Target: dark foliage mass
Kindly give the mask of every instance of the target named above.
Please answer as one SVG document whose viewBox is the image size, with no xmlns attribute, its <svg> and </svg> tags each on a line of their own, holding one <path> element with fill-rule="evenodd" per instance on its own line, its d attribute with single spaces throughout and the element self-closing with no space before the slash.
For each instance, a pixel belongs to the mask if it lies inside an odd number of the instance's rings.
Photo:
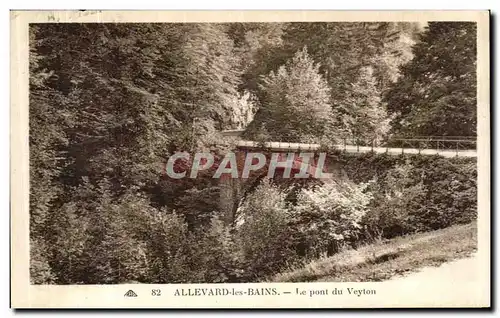
<svg viewBox="0 0 500 318">
<path fill-rule="evenodd" d="M 471 22 L 447 23 L 430 22 L 428 27 L 419 37 L 419 41 L 412 49 L 414 56 L 413 60 L 401 68 L 401 77 L 385 95 L 389 110 L 395 116 L 393 129 L 402 134 L 417 136 L 427 135 L 444 136 L 474 136 L 476 132 L 476 91 L 477 87 L 476 72 L 476 24 Z"/>
<path fill-rule="evenodd" d="M 221 157 L 227 149 L 222 146 L 219 131 L 246 127 L 246 138 L 332 144 L 341 138 L 354 137 L 368 142 L 385 140 L 392 135 L 475 136 L 476 115 L 475 30 L 474 23 L 432 22 L 425 26 L 412 23 L 241 23 L 227 24 L 189 23 L 167 24 L 30 24 L 30 225 L 31 281 L 36 284 L 108 284 L 128 282 L 160 283 L 205 282 L 244 282 L 262 279 L 298 262 L 328 254 L 378 238 L 430 230 L 468 222 L 476 217 L 476 161 L 435 157 L 331 154 L 341 161 L 347 175 L 332 183 L 289 184 L 282 180 L 257 179 L 242 190 L 244 200 L 234 203 L 235 217 L 228 219 L 221 211 L 221 185 L 207 173 L 195 179 L 170 179 L 161 175 L 162 165 L 175 151 L 210 151 Z"/>
<path fill-rule="evenodd" d="M 366 182 L 370 180 L 377 180 L 371 186 L 375 196 L 371 204 L 372 211 L 365 216 L 364 222 L 367 227 L 367 235 L 388 238 L 409 233 L 433 230 L 443 228 L 451 225 L 467 223 L 475 219 L 477 214 L 477 163 L 475 158 L 445 158 L 437 156 L 410 156 L 406 155 L 398 156 L 369 154 L 361 155 L 342 154 L 338 159 L 344 163 L 348 177 L 356 182 Z"/>
</svg>

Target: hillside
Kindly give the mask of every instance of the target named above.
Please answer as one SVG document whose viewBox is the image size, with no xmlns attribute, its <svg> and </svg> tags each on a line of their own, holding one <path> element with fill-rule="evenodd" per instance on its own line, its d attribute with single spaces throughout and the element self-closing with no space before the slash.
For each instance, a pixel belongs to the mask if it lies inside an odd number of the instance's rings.
<svg viewBox="0 0 500 318">
<path fill-rule="evenodd" d="M 270 280 L 276 282 L 303 282 L 310 281 L 351 282 L 384 281 L 395 276 L 411 273 L 427 266 L 437 266 L 449 261 L 466 257 L 477 250 L 477 224 L 474 222 L 466 225 L 459 225 L 440 230 L 424 233 L 415 234 L 375 243 L 370 245 L 366 245 L 356 250 L 348 250 L 327 258 L 312 261 L 302 267 L 274 275 Z"/>
</svg>

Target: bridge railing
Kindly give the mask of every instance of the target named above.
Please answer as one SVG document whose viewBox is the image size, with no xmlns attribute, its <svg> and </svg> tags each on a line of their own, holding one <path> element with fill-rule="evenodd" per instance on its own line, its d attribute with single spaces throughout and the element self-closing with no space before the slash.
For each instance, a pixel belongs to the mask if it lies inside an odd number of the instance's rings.
<svg viewBox="0 0 500 318">
<path fill-rule="evenodd" d="M 365 140 L 354 138 L 343 138 L 342 141 L 344 145 L 366 146 L 370 147 L 395 148 L 428 149 L 445 150 L 455 150 L 459 151 L 464 150 L 476 150 L 476 137 L 467 137 L 459 136 L 461 137 L 425 136 L 417 136 L 415 137 L 393 137 L 386 140 L 379 141 L 375 140 Z"/>
<path fill-rule="evenodd" d="M 449 155 L 454 152 L 457 155 L 471 152 L 475 152 L 477 142 L 475 136 L 391 136 L 385 139 L 380 140 L 372 140 L 365 138 L 358 138 L 351 136 L 343 136 L 329 139 L 329 138 L 318 139 L 313 137 L 309 138 L 300 138 L 297 135 L 281 136 L 270 137 L 253 141 L 240 141 L 250 143 L 254 146 L 259 145 L 263 148 L 283 148 L 280 146 L 288 147 L 311 148 L 328 148 L 333 147 L 337 149 L 352 152 L 365 152 L 370 150 L 380 152 L 384 150 L 388 152 L 395 152 L 422 153 L 440 153 L 445 152 Z M 240 144 L 244 147 L 247 144 Z"/>
</svg>

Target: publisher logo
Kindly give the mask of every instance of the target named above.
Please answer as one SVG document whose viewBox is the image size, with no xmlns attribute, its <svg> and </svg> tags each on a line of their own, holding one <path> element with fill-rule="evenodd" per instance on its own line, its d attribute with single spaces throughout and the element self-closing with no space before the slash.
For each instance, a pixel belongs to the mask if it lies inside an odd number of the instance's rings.
<svg viewBox="0 0 500 318">
<path fill-rule="evenodd" d="M 138 295 L 132 290 L 128 290 L 124 295 L 124 297 L 137 297 Z"/>
</svg>

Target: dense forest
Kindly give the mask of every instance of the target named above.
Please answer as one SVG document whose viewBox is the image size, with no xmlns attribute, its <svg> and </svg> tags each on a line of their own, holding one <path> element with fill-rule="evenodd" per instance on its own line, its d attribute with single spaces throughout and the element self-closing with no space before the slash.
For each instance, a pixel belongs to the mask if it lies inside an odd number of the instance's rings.
<svg viewBox="0 0 500 318">
<path fill-rule="evenodd" d="M 336 182 L 306 185 L 285 184 L 265 179 L 245 195 L 232 222 L 222 222 L 219 207 L 219 185 L 209 177 L 173 181 L 161 175 L 161 166 L 175 151 L 228 151 L 217 147 L 223 130 L 246 128 L 245 138 L 331 144 L 345 137 L 378 143 L 394 136 L 476 136 L 476 24 L 465 22 L 385 23 L 150 23 L 135 24 L 125 23 L 51 23 L 30 25 L 30 220 L 31 282 L 38 284 L 108 284 L 128 282 L 166 283 L 193 282 L 237 282 L 258 281 L 286 267 L 374 240 L 470 222 L 476 215 L 476 162 L 470 159 L 416 158 L 365 155 L 353 157 L 339 154 L 347 167 L 346 177 Z"/>
</svg>

